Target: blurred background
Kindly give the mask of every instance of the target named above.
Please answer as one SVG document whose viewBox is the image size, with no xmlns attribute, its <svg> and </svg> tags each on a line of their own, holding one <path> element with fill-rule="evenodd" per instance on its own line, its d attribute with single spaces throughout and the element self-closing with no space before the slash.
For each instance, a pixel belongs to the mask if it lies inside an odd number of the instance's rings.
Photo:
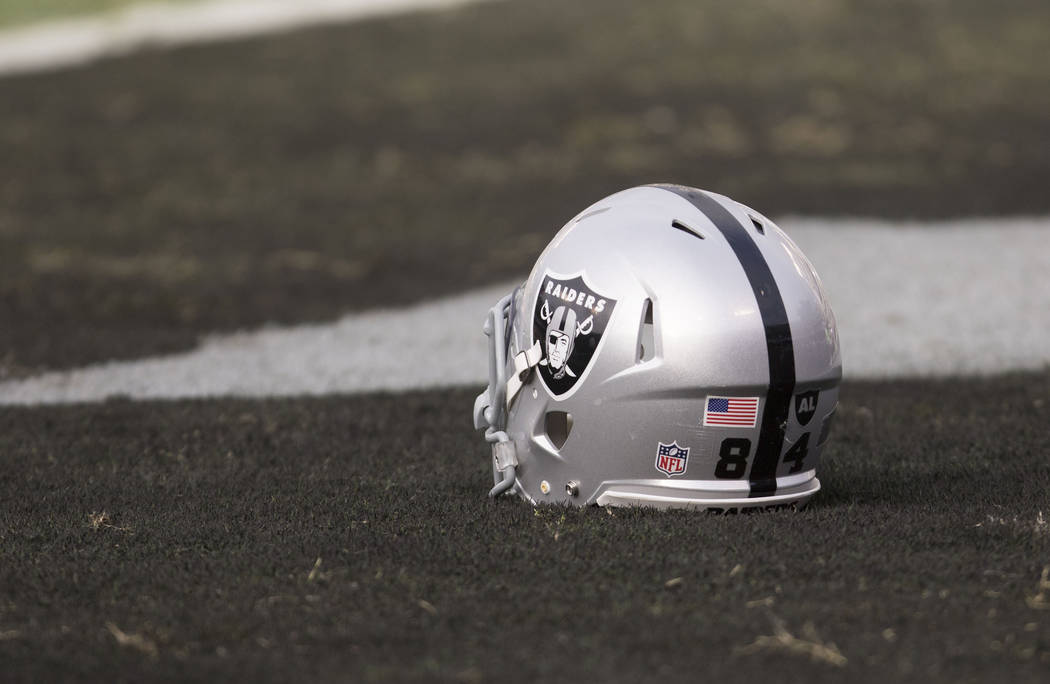
<svg viewBox="0 0 1050 684">
<path fill-rule="evenodd" d="M 417 301 L 523 275 L 559 225 L 595 199 L 627 186 L 667 180 L 717 190 L 775 217 L 795 214 L 923 219 L 1047 213 L 1050 165 L 1050 67 L 1045 55 L 1050 6 L 1040 0 L 717 1 L 512 0 L 310 27 L 233 42 L 181 47 L 144 46 L 134 57 L 0 77 L 0 376 L 11 378 L 49 369 L 188 349 L 206 332 L 329 319 L 345 312 Z M 82 17 L 129 2 L 2 0 L 3 42 L 41 21 Z M 114 24 L 129 11 L 119 8 L 101 19 Z"/>
<path fill-rule="evenodd" d="M 116 0 L 0 0 L 0 678 L 4 681 L 539 681 L 583 672 L 603 681 L 782 681 L 1046 682 L 1050 661 L 1047 412 L 1050 402 L 1050 252 L 1043 237 L 1050 226 L 1050 3 L 1045 0 L 506 0 L 502 1 L 216 0 L 145 6 Z M 557 228 L 590 203 L 624 187 L 667 180 L 722 192 L 782 222 L 822 272 L 840 321 L 847 378 L 819 475 L 824 489 L 805 512 L 701 517 L 683 511 L 560 509 L 488 500 L 490 450 L 470 428 L 470 407 L 485 375 L 482 318 L 504 286 L 525 274 Z M 887 381 L 851 374 L 867 358 L 917 372 Z M 925 378 L 931 364 L 949 356 L 956 377 Z"/>
</svg>

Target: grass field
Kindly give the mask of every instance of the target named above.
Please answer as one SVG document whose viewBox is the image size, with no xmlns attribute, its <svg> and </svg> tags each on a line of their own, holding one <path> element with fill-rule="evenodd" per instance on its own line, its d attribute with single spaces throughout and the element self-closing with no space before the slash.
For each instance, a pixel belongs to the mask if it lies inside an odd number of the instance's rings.
<svg viewBox="0 0 1050 684">
<path fill-rule="evenodd" d="M 1050 669 L 1050 582 L 1039 583 L 1050 563 L 1050 464 L 1043 443 L 1050 399 L 1050 373 L 984 381 L 853 383 L 844 388 L 839 420 L 820 475 L 825 489 L 804 512 L 719 517 L 694 513 L 530 507 L 514 499 L 486 500 L 491 478 L 482 447 L 465 424 L 472 391 L 290 401 L 114 402 L 99 406 L 9 410 L 0 415 L 0 453 L 20 468 L 0 474 L 0 500 L 4 500 L 0 573 L 0 651 L 7 675 L 23 681 L 78 679 L 137 681 L 176 678 L 350 681 L 526 681 L 569 674 L 610 681 L 750 681 L 763 676 L 795 681 L 1044 681 Z M 1009 398 L 989 407 L 983 394 Z"/>
<path fill-rule="evenodd" d="M 1043 682 L 1050 679 L 1050 456 L 1047 445 L 1050 370 L 975 378 L 848 381 L 819 476 L 824 488 L 804 512 L 726 516 L 644 510 L 533 508 L 513 499 L 488 500 L 489 452 L 469 424 L 475 387 L 371 395 L 6 407 L 0 413 L 0 675 L 3 681 L 532 681 L 566 677 L 612 681 Z M 276 323 L 324 321 L 346 313 L 425 300 L 522 275 L 556 229 L 586 203 L 627 185 L 672 180 L 718 190 L 771 214 L 947 218 L 1048 213 L 1050 71 L 1044 58 L 1050 6 L 1036 1 L 727 3 L 536 0 L 369 21 L 238 42 L 143 53 L 64 71 L 0 80 L 0 377 L 191 349 L 203 335 Z M 464 363 L 460 358 L 409 358 L 404 363 Z"/>
<path fill-rule="evenodd" d="M 202 333 L 274 322 L 325 320 L 349 310 L 404 303 L 521 275 L 558 226 L 596 198 L 630 185 L 669 180 L 716 189 L 775 216 L 791 213 L 936 217 L 1047 212 L 1050 93 L 1042 46 L 1050 11 L 1042 2 L 1012 2 L 1008 12 L 982 2 L 938 3 L 776 3 L 611 2 L 565 4 L 542 2 L 485 4 L 450 12 L 371 21 L 234 44 L 151 53 L 83 69 L 0 81 L 0 178 L 0 286 L 7 295 L 0 313 L 0 372 L 19 376 L 35 370 L 189 348 Z"/>
</svg>

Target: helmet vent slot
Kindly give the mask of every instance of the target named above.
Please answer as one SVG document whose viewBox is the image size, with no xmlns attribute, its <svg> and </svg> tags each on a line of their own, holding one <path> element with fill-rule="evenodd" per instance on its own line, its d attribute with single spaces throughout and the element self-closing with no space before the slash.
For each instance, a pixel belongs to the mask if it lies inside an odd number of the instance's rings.
<svg viewBox="0 0 1050 684">
<path fill-rule="evenodd" d="M 545 414 L 544 427 L 546 435 L 555 448 L 560 450 L 567 440 L 573 426 L 573 420 L 570 413 L 559 411 L 552 411 Z"/>
<path fill-rule="evenodd" d="M 748 215 L 753 225 L 758 232 L 763 235 L 765 234 L 765 230 L 763 224 L 753 216 Z"/>
<path fill-rule="evenodd" d="M 680 221 L 676 219 L 672 221 L 671 226 L 676 229 L 698 238 L 701 239 L 705 239 L 703 234 Z"/>
<path fill-rule="evenodd" d="M 655 343 L 654 324 L 653 305 L 651 299 L 645 299 L 639 333 L 637 355 L 637 362 L 642 363 L 650 360 L 655 357 Z"/>
</svg>

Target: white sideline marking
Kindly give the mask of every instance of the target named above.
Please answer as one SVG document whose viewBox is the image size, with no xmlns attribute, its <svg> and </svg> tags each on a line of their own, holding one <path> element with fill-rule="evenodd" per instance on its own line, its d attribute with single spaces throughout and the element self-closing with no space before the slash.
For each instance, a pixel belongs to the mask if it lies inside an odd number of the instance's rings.
<svg viewBox="0 0 1050 684">
<path fill-rule="evenodd" d="M 210 0 L 184 5 L 158 3 L 133 6 L 87 17 L 60 20 L 0 30 L 0 75 L 30 72 L 65 67 L 128 53 L 146 47 L 167 47 L 185 44 L 238 38 L 293 29 L 330 22 L 344 21 L 425 9 L 451 8 L 479 0 Z"/>
<path fill-rule="evenodd" d="M 93 401 L 116 395 L 143 398 L 195 397 L 221 395 L 272 396 L 398 390 L 477 383 L 487 367 L 487 352 L 481 327 L 488 309 L 515 286 L 509 283 L 402 309 L 381 310 L 349 315 L 334 323 L 259 330 L 209 338 L 194 351 L 144 360 L 106 363 L 66 372 L 54 372 L 20 381 L 0 383 L 0 404 Z"/>
<path fill-rule="evenodd" d="M 958 221 L 933 224 L 795 218 L 779 223 L 803 248 L 821 275 L 839 323 L 845 371 L 849 378 L 991 374 L 1015 369 L 1038 369 L 1050 364 L 1050 218 Z M 208 338 L 194 351 L 152 359 L 107 363 L 0 384 L 0 405 L 96 401 L 118 394 L 143 399 L 215 396 L 275 396 L 363 392 L 485 384 L 487 351 L 481 325 L 488 308 L 513 287 L 509 283 L 414 306 L 348 315 L 333 323 L 261 330 Z"/>
</svg>

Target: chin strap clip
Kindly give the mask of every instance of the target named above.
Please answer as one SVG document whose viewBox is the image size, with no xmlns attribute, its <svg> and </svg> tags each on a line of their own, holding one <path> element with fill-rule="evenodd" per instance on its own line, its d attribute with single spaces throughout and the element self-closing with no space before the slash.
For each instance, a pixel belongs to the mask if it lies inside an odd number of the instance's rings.
<svg viewBox="0 0 1050 684">
<path fill-rule="evenodd" d="M 497 471 L 503 472 L 508 469 L 514 469 L 518 464 L 515 445 L 511 440 L 504 442 L 497 442 L 492 444 L 492 451 Z"/>
<path fill-rule="evenodd" d="M 514 360 L 515 374 L 507 380 L 506 393 L 506 405 L 507 411 L 523 386 L 528 380 L 533 370 L 538 364 L 542 357 L 542 351 L 539 342 L 535 342 L 532 347 L 515 355 Z"/>
</svg>

